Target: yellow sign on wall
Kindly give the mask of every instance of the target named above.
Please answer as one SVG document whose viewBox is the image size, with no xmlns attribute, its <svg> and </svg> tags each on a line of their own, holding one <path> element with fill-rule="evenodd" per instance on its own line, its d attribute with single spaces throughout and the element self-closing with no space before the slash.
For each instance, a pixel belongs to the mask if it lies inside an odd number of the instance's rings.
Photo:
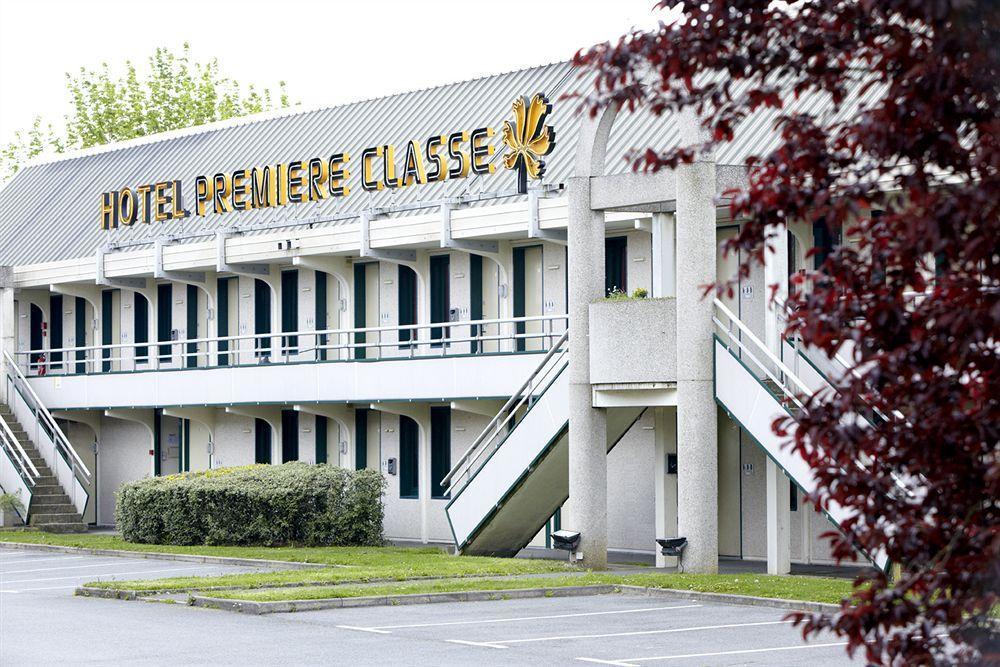
<svg viewBox="0 0 1000 667">
<path fill-rule="evenodd" d="M 184 208 L 184 194 L 181 181 L 174 180 L 123 188 L 100 194 L 100 228 L 107 230 L 199 216 L 281 206 L 349 196 L 350 188 L 346 183 L 354 169 L 360 169 L 362 189 L 370 192 L 418 185 L 493 173 L 495 146 L 489 141 L 496 135 L 493 128 L 484 126 L 470 130 L 434 135 L 422 140 L 411 140 L 403 146 L 385 144 L 365 147 L 356 158 L 347 152 L 250 167 L 195 177 L 193 192 L 193 211 Z M 554 148 L 555 131 L 544 123 L 552 108 L 545 95 L 537 94 L 529 101 L 521 96 L 513 104 L 514 122 L 505 121 L 502 129 L 503 143 L 509 151 L 502 157 L 505 168 L 519 170 L 519 191 L 526 191 L 526 178 L 541 179 L 544 174 L 544 157 Z"/>
</svg>

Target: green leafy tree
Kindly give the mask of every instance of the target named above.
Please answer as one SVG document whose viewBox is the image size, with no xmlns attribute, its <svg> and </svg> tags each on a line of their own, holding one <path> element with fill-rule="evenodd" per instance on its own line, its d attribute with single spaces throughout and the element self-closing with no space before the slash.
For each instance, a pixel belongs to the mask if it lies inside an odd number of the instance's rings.
<svg viewBox="0 0 1000 667">
<path fill-rule="evenodd" d="M 141 74 L 131 61 L 126 61 L 124 74 L 118 74 L 105 62 L 96 71 L 81 67 L 77 74 L 65 74 L 72 112 L 65 116 L 65 126 L 61 134 L 37 117 L 29 130 L 15 133 L 14 140 L 0 148 L 1 176 L 7 179 L 29 160 L 44 152 L 60 152 L 105 144 L 289 106 L 290 102 L 282 81 L 274 93 L 268 88 L 259 89 L 252 84 L 243 85 L 221 74 L 217 58 L 204 63 L 192 60 L 189 45 L 185 43 L 179 55 L 166 48 L 157 48 L 148 60 L 148 72 Z"/>
</svg>

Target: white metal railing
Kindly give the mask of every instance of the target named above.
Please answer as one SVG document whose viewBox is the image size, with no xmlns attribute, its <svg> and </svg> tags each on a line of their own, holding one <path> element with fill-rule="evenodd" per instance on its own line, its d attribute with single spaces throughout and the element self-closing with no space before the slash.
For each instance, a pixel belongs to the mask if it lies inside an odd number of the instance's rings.
<svg viewBox="0 0 1000 667">
<path fill-rule="evenodd" d="M 800 409 L 804 407 L 803 400 L 813 393 L 805 383 L 776 355 L 735 315 L 716 297 L 714 304 L 716 311 L 713 320 L 727 349 L 739 351 L 739 359 L 749 360 L 756 368 L 756 372 L 771 380 L 787 399 Z"/>
<path fill-rule="evenodd" d="M 8 456 L 21 477 L 29 487 L 33 487 L 40 475 L 39 471 L 23 448 L 20 442 L 13 432 L 9 424 L 0 415 L 0 447 Z"/>
<path fill-rule="evenodd" d="M 539 364 L 520 387 L 506 402 L 500 410 L 454 465 L 451 470 L 441 481 L 441 485 L 449 489 L 449 494 L 452 498 L 456 497 L 494 451 L 498 449 L 529 408 L 549 387 L 568 364 L 568 331 L 564 331 L 551 347 Z"/>
<path fill-rule="evenodd" d="M 346 361 L 363 359 L 420 358 L 461 354 L 483 354 L 548 350 L 568 325 L 568 317 L 564 314 L 357 328 L 289 331 L 202 337 L 182 340 L 150 341 L 67 347 L 44 350 L 21 350 L 16 352 L 20 367 L 26 375 L 69 374 L 87 374 L 114 371 L 155 370 L 161 368 L 199 368 L 313 361 Z"/>
<path fill-rule="evenodd" d="M 56 421 L 34 391 L 12 356 L 4 351 L 5 376 L 7 384 L 8 405 L 26 430 L 34 426 L 34 436 L 32 440 L 43 458 L 52 469 L 54 475 L 81 515 L 82 515 L 90 496 L 86 489 L 91 483 L 92 473 L 74 449 Z"/>
</svg>

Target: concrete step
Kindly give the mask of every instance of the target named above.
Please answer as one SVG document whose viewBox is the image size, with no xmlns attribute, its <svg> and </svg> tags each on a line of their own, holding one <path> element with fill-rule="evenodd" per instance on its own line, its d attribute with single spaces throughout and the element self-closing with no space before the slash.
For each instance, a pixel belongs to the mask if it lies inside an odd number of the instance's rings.
<svg viewBox="0 0 1000 667">
<path fill-rule="evenodd" d="M 37 486 L 32 489 L 32 497 L 42 497 L 65 496 L 67 495 L 62 487 L 58 485 L 46 485 L 41 487 Z"/>
<path fill-rule="evenodd" d="M 60 523 L 41 525 L 37 528 L 43 532 L 56 533 L 84 533 L 88 532 L 88 527 L 81 521 L 76 522 Z"/>
<path fill-rule="evenodd" d="M 30 516 L 30 525 L 37 526 L 52 524 L 57 524 L 77 522 L 81 521 L 80 516 L 74 511 L 70 512 L 50 513 L 39 513 L 33 512 Z"/>
<path fill-rule="evenodd" d="M 55 514 L 76 514 L 76 509 L 70 502 L 62 502 L 58 499 L 54 501 L 49 502 L 47 497 L 45 502 L 35 502 L 37 497 L 32 500 L 30 510 L 32 514 L 38 513 L 42 515 Z"/>
</svg>

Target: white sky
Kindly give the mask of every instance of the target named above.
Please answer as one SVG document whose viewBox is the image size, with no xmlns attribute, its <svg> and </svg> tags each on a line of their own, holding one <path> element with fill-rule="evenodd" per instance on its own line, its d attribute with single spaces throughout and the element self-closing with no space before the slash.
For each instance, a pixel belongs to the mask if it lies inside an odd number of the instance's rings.
<svg viewBox="0 0 1000 667">
<path fill-rule="evenodd" d="M 286 81 L 291 98 L 307 107 L 338 103 L 446 83 L 570 58 L 578 48 L 617 37 L 634 26 L 654 26 L 657 18 L 652 12 L 653 0 L 173 0 L 166 3 L 113 0 L 0 0 L 0 142 L 7 143 L 16 130 L 28 128 L 36 114 L 60 129 L 69 104 L 65 91 L 65 72 L 96 68 L 105 61 L 116 68 L 129 58 L 140 66 L 158 45 L 178 51 L 187 40 L 197 61 L 218 57 L 223 74 L 242 82 L 275 89 L 279 80 Z"/>
</svg>

